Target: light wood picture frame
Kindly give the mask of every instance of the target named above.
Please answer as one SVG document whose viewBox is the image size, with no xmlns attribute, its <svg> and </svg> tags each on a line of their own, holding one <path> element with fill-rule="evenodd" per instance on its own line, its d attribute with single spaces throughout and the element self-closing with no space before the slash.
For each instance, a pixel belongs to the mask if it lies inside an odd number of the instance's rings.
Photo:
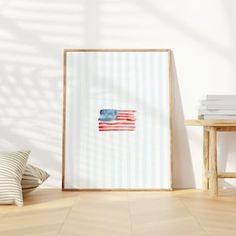
<svg viewBox="0 0 236 236">
<path fill-rule="evenodd" d="M 64 49 L 63 95 L 63 118 L 62 149 L 62 191 L 93 190 L 172 190 L 172 97 L 171 62 L 171 49 Z"/>
</svg>

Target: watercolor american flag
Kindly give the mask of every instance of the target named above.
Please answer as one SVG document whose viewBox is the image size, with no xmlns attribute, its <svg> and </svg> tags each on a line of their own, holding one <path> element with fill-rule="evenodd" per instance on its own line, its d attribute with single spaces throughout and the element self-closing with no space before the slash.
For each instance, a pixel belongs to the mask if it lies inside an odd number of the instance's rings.
<svg viewBox="0 0 236 236">
<path fill-rule="evenodd" d="M 100 115 L 98 121 L 99 121 L 98 126 L 99 131 L 134 131 L 136 127 L 136 110 L 128 110 L 108 109 L 101 109 L 100 111 Z"/>
</svg>

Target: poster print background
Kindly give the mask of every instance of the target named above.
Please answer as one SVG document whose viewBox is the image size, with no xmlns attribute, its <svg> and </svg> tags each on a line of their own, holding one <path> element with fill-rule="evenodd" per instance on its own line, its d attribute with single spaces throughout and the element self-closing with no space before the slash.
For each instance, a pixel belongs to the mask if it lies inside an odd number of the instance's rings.
<svg viewBox="0 0 236 236">
<path fill-rule="evenodd" d="M 64 189 L 171 189 L 171 139 L 170 116 L 169 51 L 141 50 L 114 51 L 104 50 L 76 50 L 66 52 L 66 97 L 65 142 L 64 154 L 65 158 L 64 173 Z M 115 113 L 119 110 L 135 110 L 135 131 L 115 131 L 105 132 L 99 131 L 99 116 L 99 112 L 105 108 Z"/>
</svg>

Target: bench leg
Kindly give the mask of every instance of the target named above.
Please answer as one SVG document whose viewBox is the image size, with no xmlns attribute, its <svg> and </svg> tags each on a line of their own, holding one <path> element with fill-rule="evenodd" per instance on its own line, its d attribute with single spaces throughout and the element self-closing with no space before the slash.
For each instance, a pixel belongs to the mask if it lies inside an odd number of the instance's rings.
<svg viewBox="0 0 236 236">
<path fill-rule="evenodd" d="M 217 137 L 216 128 L 214 127 L 210 127 L 209 147 L 209 185 L 210 195 L 213 196 L 217 196 L 218 190 L 218 185 L 217 166 Z"/>
<path fill-rule="evenodd" d="M 203 146 L 203 190 L 208 190 L 209 188 L 209 133 L 205 127 L 204 126 L 204 131 Z"/>
</svg>

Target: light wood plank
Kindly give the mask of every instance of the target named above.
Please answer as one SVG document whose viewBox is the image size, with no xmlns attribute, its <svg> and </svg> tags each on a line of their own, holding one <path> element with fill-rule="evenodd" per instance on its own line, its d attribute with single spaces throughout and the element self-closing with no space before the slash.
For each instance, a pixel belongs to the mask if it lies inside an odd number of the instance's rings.
<svg viewBox="0 0 236 236">
<path fill-rule="evenodd" d="M 209 132 L 205 129 L 207 128 L 204 128 L 203 141 L 203 188 L 204 190 L 208 190 L 209 188 L 209 179 L 208 175 L 209 169 Z"/>
<path fill-rule="evenodd" d="M 199 120 L 185 120 L 185 125 L 190 126 L 236 126 L 236 120 L 203 120 L 197 119 Z"/>
<path fill-rule="evenodd" d="M 236 172 L 219 172 L 218 174 L 218 178 L 236 178 Z"/>
<path fill-rule="evenodd" d="M 112 235 L 117 236 L 121 235 L 128 236 L 132 235 L 131 221 L 129 213 L 129 209 L 127 197 L 127 192 L 82 192 L 77 199 L 60 232 L 60 235 L 78 235 L 89 236 L 93 235 L 104 236 L 108 236 Z"/>
<path fill-rule="evenodd" d="M 214 235 L 220 236 L 224 235 L 231 236 L 235 235 L 236 229 L 236 203 L 235 205 L 236 199 L 236 189 L 231 189 L 227 190 L 219 190 L 219 194 L 217 200 L 210 198 L 205 191 L 205 195 L 203 192 L 194 190 L 194 191 L 187 190 L 178 192 L 178 196 L 182 199 L 185 205 L 189 210 L 192 215 L 196 218 L 204 230 L 208 235 Z"/>
<path fill-rule="evenodd" d="M 144 193 L 138 193 L 132 192 L 128 194 L 130 205 L 130 212 L 132 221 L 133 235 L 138 236 L 144 236 L 149 235 L 153 236 L 160 235 L 195 235 L 206 235 L 202 229 L 198 224 L 194 218 L 189 212 L 185 206 L 182 201 L 172 195 L 168 195 L 168 193 L 154 193 L 149 194 L 148 192 Z"/>
<path fill-rule="evenodd" d="M 209 175 L 209 188 L 211 196 L 216 196 L 218 191 L 218 187 L 217 168 L 217 136 L 216 129 L 213 127 L 210 128 L 209 148 L 209 170 L 210 168 Z"/>
<path fill-rule="evenodd" d="M 165 192 L 62 192 L 58 189 L 40 189 L 25 197 L 25 206 L 22 208 L 14 206 L 0 206 L 0 235 L 13 236 L 17 235 L 26 236 L 36 235 L 55 236 L 55 235 L 64 236 L 70 235 L 97 236 L 117 235 L 122 236 L 144 236 L 148 235 L 152 236 L 161 235 L 169 236 L 188 235 L 194 236 L 217 235 L 235 235 L 236 229 L 236 189 L 224 190 L 220 190 L 217 199 L 212 199 L 205 191 L 195 190 L 181 190 Z"/>
<path fill-rule="evenodd" d="M 217 131 L 220 132 L 235 132 L 236 131 L 236 127 L 234 126 L 226 126 L 228 127 L 225 126 L 223 127 L 217 127 Z"/>
</svg>

